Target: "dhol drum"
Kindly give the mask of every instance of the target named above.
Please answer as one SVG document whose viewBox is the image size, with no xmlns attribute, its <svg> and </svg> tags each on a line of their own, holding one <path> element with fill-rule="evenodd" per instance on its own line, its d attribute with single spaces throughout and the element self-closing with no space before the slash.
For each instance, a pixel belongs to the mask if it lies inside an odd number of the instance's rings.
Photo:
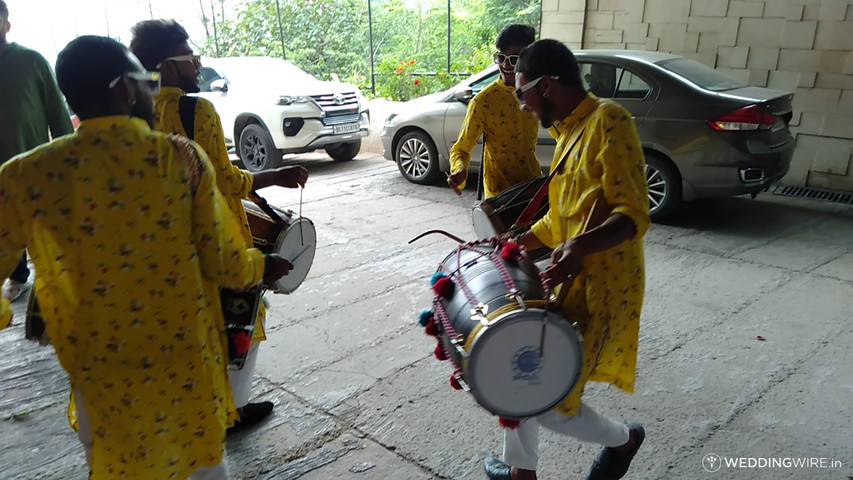
<svg viewBox="0 0 853 480">
<path fill-rule="evenodd" d="M 561 309 L 549 306 L 545 301 L 545 288 L 540 281 L 537 268 L 521 254 L 505 260 L 501 252 L 504 242 L 494 239 L 464 244 L 445 258 L 437 272 L 447 275 L 454 284 L 452 296 L 435 295 L 435 320 L 441 325 L 441 345 L 457 367 L 456 381 L 462 380 L 480 405 L 490 412 L 505 418 L 523 418 L 537 415 L 554 407 L 566 397 L 577 381 L 582 365 L 581 339 L 576 329 L 565 317 Z"/>
<path fill-rule="evenodd" d="M 283 210 L 275 207 L 271 207 L 278 215 L 282 221 L 273 220 L 270 216 L 263 212 L 259 206 L 249 200 L 243 200 L 243 205 L 246 212 L 255 247 L 267 254 L 277 254 L 290 261 L 293 265 L 293 269 L 269 287 L 275 293 L 289 294 L 296 290 L 303 282 L 307 276 L 313 263 L 316 246 L 316 231 L 312 221 L 289 210 Z"/>
<path fill-rule="evenodd" d="M 543 176 L 515 185 L 495 196 L 481 201 L 474 205 L 472 213 L 474 229 L 477 236 L 481 239 L 496 237 L 508 232 L 538 190 L 547 181 L 547 176 Z M 548 200 L 546 194 L 533 219 L 534 222 L 543 217 L 548 210 Z"/>
</svg>

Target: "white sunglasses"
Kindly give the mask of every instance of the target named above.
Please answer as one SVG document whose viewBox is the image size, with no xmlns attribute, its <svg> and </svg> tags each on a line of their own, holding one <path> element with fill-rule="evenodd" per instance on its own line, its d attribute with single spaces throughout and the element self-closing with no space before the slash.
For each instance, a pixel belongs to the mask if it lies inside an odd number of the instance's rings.
<svg viewBox="0 0 853 480">
<path fill-rule="evenodd" d="M 518 100 L 521 101 L 527 91 L 533 88 L 543 77 L 547 76 L 555 80 L 559 79 L 559 76 L 542 75 L 515 90 L 515 94 Z"/>
<path fill-rule="evenodd" d="M 126 72 L 116 77 L 109 83 L 108 87 L 111 89 L 117 85 L 122 76 L 126 76 L 131 79 L 145 84 L 152 94 L 157 94 L 160 89 L 160 72 L 148 71 L 146 72 Z"/>
<path fill-rule="evenodd" d="M 200 55 L 190 54 L 185 55 L 175 56 L 166 58 L 162 62 L 157 64 L 156 67 L 159 70 L 162 64 L 168 61 L 181 62 L 186 61 L 191 62 L 199 66 L 201 58 Z"/>
</svg>

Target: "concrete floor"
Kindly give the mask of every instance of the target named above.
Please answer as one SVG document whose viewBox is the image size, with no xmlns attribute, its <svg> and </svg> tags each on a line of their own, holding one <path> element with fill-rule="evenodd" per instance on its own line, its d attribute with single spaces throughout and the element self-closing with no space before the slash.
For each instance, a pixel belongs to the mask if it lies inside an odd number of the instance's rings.
<svg viewBox="0 0 853 480">
<path fill-rule="evenodd" d="M 646 236 L 647 287 L 642 322 L 636 391 L 632 396 L 596 383 L 587 388 L 586 402 L 613 419 L 644 423 L 648 435 L 626 479 L 853 479 L 853 367 L 853 207 L 767 195 L 754 200 L 735 198 L 688 204 L 667 225 L 654 225 Z M 228 441 L 228 457 L 233 479 L 483 479 L 482 458 L 501 453 L 501 434 L 496 418 L 478 406 L 471 395 L 449 388 L 450 366 L 433 358 L 434 341 L 415 324 L 419 311 L 430 306 L 429 277 L 456 243 L 437 235 L 410 244 L 406 242 L 425 230 L 439 228 L 473 240 L 470 212 L 473 191 L 458 199 L 445 188 L 407 184 L 392 163 L 370 154 L 339 165 L 320 154 L 288 157 L 311 170 L 301 212 L 317 226 L 317 255 L 306 282 L 292 295 L 269 295 L 268 341 L 262 344 L 254 390 L 256 399 L 270 399 L 278 405 L 269 421 Z M 65 419 L 66 379 L 51 350 L 23 340 L 23 303 L 16 303 L 14 326 L 0 332 L 0 351 L 6 352 L 0 366 L 0 479 L 83 479 L 86 475 L 83 453 Z M 543 432 L 541 444 L 540 479 L 582 478 L 599 447 Z M 711 453 L 729 459 L 821 458 L 827 468 L 722 468 L 714 473 L 703 470 L 703 459 Z M 297 210 L 298 192 L 273 188 L 262 192 L 272 204 Z"/>
</svg>

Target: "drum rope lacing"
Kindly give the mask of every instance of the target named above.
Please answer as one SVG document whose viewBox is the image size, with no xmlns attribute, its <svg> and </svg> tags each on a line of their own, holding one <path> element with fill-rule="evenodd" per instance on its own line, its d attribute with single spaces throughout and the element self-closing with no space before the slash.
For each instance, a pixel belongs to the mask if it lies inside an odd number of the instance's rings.
<svg viewBox="0 0 853 480">
<path fill-rule="evenodd" d="M 469 305 L 480 311 L 486 321 L 490 322 L 504 314 L 516 310 L 516 305 L 509 303 L 487 314 L 479 310 L 479 303 L 460 273 L 463 266 L 461 262 L 461 251 L 468 250 L 477 253 L 480 257 L 468 261 L 465 265 L 469 265 L 484 257 L 489 259 L 495 267 L 508 291 L 507 298 L 513 298 L 522 309 L 533 308 L 542 308 L 545 313 L 549 309 L 551 301 L 551 294 L 547 284 L 542 282 L 545 300 L 535 300 L 523 301 L 514 280 L 504 265 L 499 253 L 500 247 L 505 244 L 502 240 L 494 238 L 489 242 L 492 247 L 489 252 L 475 247 L 483 241 L 477 241 L 460 244 L 456 251 L 457 265 L 454 270 L 448 272 L 451 278 L 455 279 L 460 288 L 464 293 Z M 458 343 L 458 336 L 438 295 L 434 299 L 434 309 L 440 319 L 443 329 L 447 334 L 452 343 Z M 452 362 L 459 368 L 452 356 L 448 355 Z M 448 353 L 444 345 L 440 343 L 442 349 Z M 547 319 L 547 314 L 543 314 L 543 318 Z"/>
</svg>

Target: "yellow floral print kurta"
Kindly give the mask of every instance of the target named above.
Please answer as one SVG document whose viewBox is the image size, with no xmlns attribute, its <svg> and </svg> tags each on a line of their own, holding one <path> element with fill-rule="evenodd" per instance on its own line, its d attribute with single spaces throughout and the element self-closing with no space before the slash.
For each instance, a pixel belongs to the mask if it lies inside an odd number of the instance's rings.
<svg viewBox="0 0 853 480">
<path fill-rule="evenodd" d="M 597 98 L 590 94 L 564 119 L 553 126 L 560 133 L 551 170 L 564 155 L 570 155 L 549 186 L 549 212 L 531 228 L 537 238 L 551 248 L 581 233 L 600 191 L 604 193 L 612 214 L 621 213 L 631 218 L 636 226 L 635 238 L 612 248 L 586 257 L 583 272 L 574 279 L 563 305 L 570 322 L 577 322 L 583 339 L 583 366 L 580 380 L 566 399 L 558 406 L 558 410 L 568 415 L 574 414 L 579 406 L 584 386 L 588 380 L 610 383 L 628 392 L 633 392 L 636 365 L 639 325 L 644 289 L 644 262 L 642 238 L 650 225 L 644 158 L 634 123 L 629 112 L 614 102 Z M 585 127 L 579 141 L 571 151 L 570 139 L 575 129 L 582 127 L 586 118 Z"/>
<path fill-rule="evenodd" d="M 505 84 L 500 78 L 488 85 L 470 101 L 465 118 L 457 140 L 450 152 L 450 161 L 451 173 L 468 169 L 470 164 L 470 152 L 474 149 L 479 138 L 484 136 L 483 172 L 484 194 L 486 198 L 492 197 L 521 182 L 541 176 L 542 171 L 535 154 L 539 127 L 538 121 L 531 113 L 521 110 L 514 93 L 515 87 Z"/>
<path fill-rule="evenodd" d="M 217 186 L 224 196 L 231 210 L 236 216 L 243 227 L 242 232 L 247 245 L 252 245 L 252 238 L 246 214 L 241 201 L 252 189 L 253 178 L 252 174 L 233 165 L 229 159 L 220 117 L 211 103 L 203 98 L 198 98 L 195 107 L 194 134 L 192 139 L 205 150 L 215 169 Z M 180 117 L 179 104 L 180 98 L 185 95 L 184 91 L 175 87 L 162 87 L 155 99 L 155 113 L 154 130 L 187 136 Z M 254 342 L 266 339 L 263 327 L 265 308 L 261 301 L 253 335 Z"/>
<path fill-rule="evenodd" d="M 0 168 L 0 273 L 10 273 L 26 247 L 35 265 L 35 289 L 45 318 L 47 331 L 71 384 L 82 392 L 93 438 L 91 479 L 184 479 L 197 467 L 221 462 L 226 425 L 237 419 L 227 379 L 223 327 L 215 318 L 215 284 L 244 288 L 260 281 L 265 263 L 261 251 L 247 248 L 239 227 L 216 186 L 212 167 L 198 146 L 197 183 L 190 182 L 192 168 L 177 151 L 167 135 L 151 131 L 143 121 L 127 117 L 103 117 L 82 122 L 77 132 L 13 159 Z M 0 299 L 0 325 L 7 325 L 10 315 L 9 302 Z"/>
</svg>

